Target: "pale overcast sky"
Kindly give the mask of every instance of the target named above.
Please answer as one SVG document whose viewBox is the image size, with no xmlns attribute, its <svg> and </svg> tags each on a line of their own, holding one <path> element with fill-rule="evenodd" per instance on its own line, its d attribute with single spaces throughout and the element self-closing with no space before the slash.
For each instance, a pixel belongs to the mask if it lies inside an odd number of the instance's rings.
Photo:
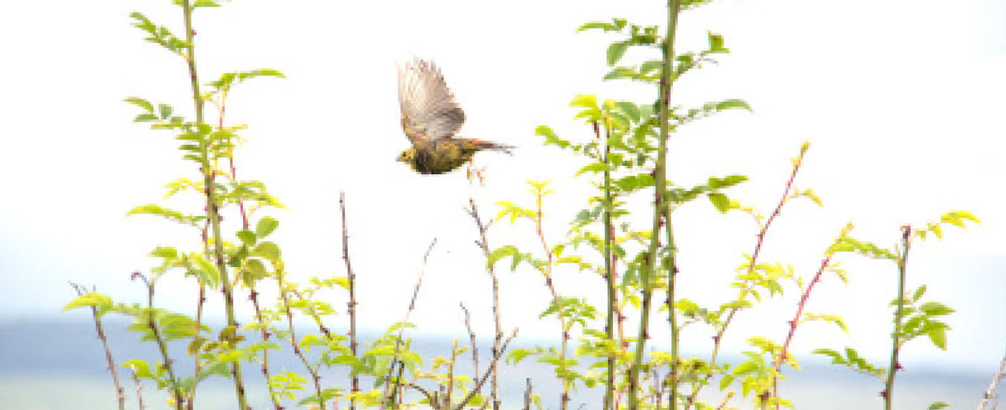
<svg viewBox="0 0 1006 410">
<path fill-rule="evenodd" d="M 287 73 L 287 80 L 263 79 L 237 88 L 228 107 L 228 122 L 249 124 L 248 143 L 238 154 L 239 177 L 263 180 L 289 207 L 275 236 L 294 276 L 343 274 L 337 198 L 341 190 L 347 194 L 353 264 L 360 279 L 362 324 L 376 330 L 402 318 L 427 245 L 436 236 L 415 321 L 426 331 L 463 336 L 459 301 L 476 312 L 476 326 L 484 336 L 490 333 L 489 288 L 465 206 L 473 196 L 488 217 L 502 198 L 531 204 L 524 180 L 550 178 L 557 193 L 547 203 L 549 237 L 560 240 L 587 190 L 587 180 L 571 178 L 576 165 L 557 149 L 543 148 L 532 130 L 545 123 L 569 139 L 589 135 L 566 106 L 576 93 L 651 103 L 652 91 L 623 82 L 602 82 L 607 35 L 573 33 L 581 23 L 621 16 L 645 24 L 658 24 L 666 9 L 657 1 L 381 1 L 359 2 L 243 0 L 197 14 L 199 64 L 206 82 L 222 71 L 275 68 Z M 732 54 L 676 85 L 676 100 L 683 104 L 730 98 L 747 99 L 755 113 L 726 113 L 682 130 L 671 144 L 671 180 L 686 187 L 713 175 L 746 174 L 753 180 L 727 193 L 767 214 L 780 195 L 792 158 L 804 140 L 813 143 L 797 185 L 816 189 L 826 208 L 795 202 L 779 221 L 762 256 L 794 265 L 798 274 L 809 277 L 829 242 L 847 221 L 857 222 L 856 237 L 893 246 L 902 223 L 922 224 L 953 208 L 973 211 L 984 223 L 913 248 L 908 286 L 929 283 L 929 297 L 955 307 L 947 354 L 920 343 L 906 350 L 906 360 L 991 366 L 1002 357 L 1006 340 L 1006 215 L 1003 211 L 1006 137 L 1006 4 L 996 0 L 922 1 L 894 0 L 727 0 L 681 15 L 681 47 L 703 45 L 706 30 L 723 34 Z M 137 111 L 121 101 L 130 95 L 173 104 L 181 113 L 191 112 L 183 63 L 145 41 L 127 16 L 134 9 L 181 32 L 178 12 L 165 1 L 12 2 L 0 16 L 5 59 L 0 69 L 0 110 L 5 126 L 0 161 L 0 265 L 2 318 L 83 316 L 59 311 L 73 295 L 67 280 L 95 286 L 121 301 L 140 301 L 141 285 L 129 281 L 129 273 L 152 266 L 145 254 L 156 245 L 179 245 L 195 239 L 186 231 L 150 217 L 124 217 L 133 206 L 160 201 L 166 181 L 194 174 L 191 165 L 180 161 L 172 137 L 129 122 Z M 462 172 L 440 176 L 418 176 L 393 159 L 408 143 L 400 129 L 395 65 L 415 56 L 436 61 L 469 117 L 461 134 L 519 146 L 514 155 L 480 154 L 475 160 L 488 168 L 485 189 L 468 184 Z M 845 316 L 851 336 L 814 323 L 798 334 L 795 350 L 852 345 L 880 359 L 887 348 L 896 270 L 884 263 L 845 257 L 851 284 L 826 279 L 808 310 Z M 704 202 L 684 208 L 677 223 L 682 252 L 682 292 L 704 303 L 719 303 L 735 295 L 728 285 L 733 269 L 753 247 L 755 227 L 741 215 L 720 217 Z M 555 325 L 536 319 L 549 300 L 541 279 L 524 268 L 513 274 L 501 266 L 506 328 L 520 326 L 526 337 L 547 337 Z M 781 339 L 796 302 L 792 288 L 784 300 L 743 314 L 727 345 L 736 352 L 752 334 Z M 166 306 L 185 309 L 195 300 L 190 288 L 166 279 L 158 300 Z M 494 246 L 527 239 L 532 227 L 499 223 L 489 239 Z M 572 294 L 598 286 L 594 279 L 563 271 L 558 285 Z M 708 338 L 695 332 L 688 347 L 706 350 Z M 643 57 L 633 50 L 626 61 Z"/>
</svg>

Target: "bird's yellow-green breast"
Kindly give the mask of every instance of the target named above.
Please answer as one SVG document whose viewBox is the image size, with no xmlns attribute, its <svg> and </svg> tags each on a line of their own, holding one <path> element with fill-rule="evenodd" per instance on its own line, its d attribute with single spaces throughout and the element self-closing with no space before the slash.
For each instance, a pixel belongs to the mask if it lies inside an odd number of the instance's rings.
<svg viewBox="0 0 1006 410">
<path fill-rule="evenodd" d="M 398 161 L 407 163 L 416 171 L 423 174 L 439 174 L 448 172 L 458 168 L 471 159 L 475 152 L 482 150 L 495 150 L 508 152 L 512 147 L 482 140 L 454 137 L 465 121 L 465 114 L 451 92 L 438 68 L 430 62 L 414 59 L 399 68 L 399 97 L 402 127 L 413 146 L 400 154 Z"/>
<path fill-rule="evenodd" d="M 428 143 L 414 144 L 413 148 L 407 149 L 400 154 L 398 160 L 407 163 L 416 171 L 423 174 L 439 174 L 449 172 L 458 168 L 470 160 L 475 153 L 482 150 L 494 150 L 508 152 L 511 147 L 486 141 L 461 138 L 452 138 Z"/>
</svg>

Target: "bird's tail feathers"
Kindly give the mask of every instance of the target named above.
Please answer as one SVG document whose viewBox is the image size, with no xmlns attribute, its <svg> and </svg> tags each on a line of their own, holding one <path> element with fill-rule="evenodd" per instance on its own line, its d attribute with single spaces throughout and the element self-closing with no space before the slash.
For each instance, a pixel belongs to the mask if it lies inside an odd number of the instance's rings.
<svg viewBox="0 0 1006 410">
<path fill-rule="evenodd" d="M 501 144 L 493 142 L 476 139 L 465 139 L 471 146 L 477 150 L 491 150 L 504 152 L 508 154 L 512 154 L 511 150 L 517 147 L 511 145 Z"/>
</svg>

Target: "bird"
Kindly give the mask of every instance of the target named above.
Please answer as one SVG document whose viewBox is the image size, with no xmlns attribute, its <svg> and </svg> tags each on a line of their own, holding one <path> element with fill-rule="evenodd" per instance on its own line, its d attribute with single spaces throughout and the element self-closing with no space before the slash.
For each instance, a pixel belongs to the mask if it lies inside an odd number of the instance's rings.
<svg viewBox="0 0 1006 410">
<path fill-rule="evenodd" d="M 500 151 L 510 154 L 513 146 L 472 138 L 455 137 L 466 119 L 465 114 L 447 85 L 439 68 L 431 62 L 415 58 L 398 67 L 399 98 L 402 128 L 413 146 L 401 152 L 396 161 L 407 163 L 415 171 L 421 174 L 442 174 L 455 170 L 465 163 L 469 164 L 469 180 L 472 174 L 470 161 L 475 153 L 483 150 Z"/>
</svg>

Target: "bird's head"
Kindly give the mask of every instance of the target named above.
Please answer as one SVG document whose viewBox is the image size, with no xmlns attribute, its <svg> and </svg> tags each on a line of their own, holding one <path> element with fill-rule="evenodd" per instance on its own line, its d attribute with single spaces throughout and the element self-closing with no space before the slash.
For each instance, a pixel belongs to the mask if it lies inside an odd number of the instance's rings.
<svg viewBox="0 0 1006 410">
<path fill-rule="evenodd" d="M 412 148 L 408 148 L 401 152 L 396 161 L 403 162 L 409 164 L 413 164 L 415 161 L 417 153 L 416 149 Z"/>
</svg>

